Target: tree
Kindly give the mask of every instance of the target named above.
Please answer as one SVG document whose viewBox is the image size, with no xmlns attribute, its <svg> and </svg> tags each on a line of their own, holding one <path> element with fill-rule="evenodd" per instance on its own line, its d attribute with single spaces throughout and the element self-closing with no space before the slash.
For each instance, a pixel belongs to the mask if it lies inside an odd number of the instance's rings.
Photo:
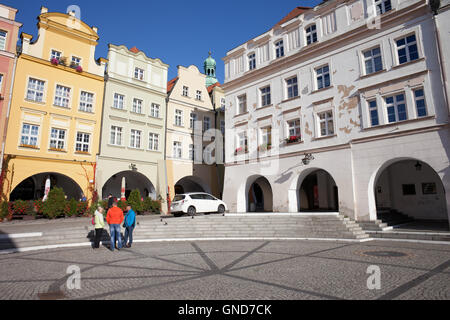
<svg viewBox="0 0 450 320">
<path fill-rule="evenodd" d="M 65 207 L 66 203 L 65 196 L 63 189 L 58 187 L 56 187 L 49 191 L 47 200 L 43 203 L 43 214 L 47 217 L 51 219 L 64 215 Z"/>
<path fill-rule="evenodd" d="M 143 205 L 139 189 L 136 189 L 131 192 L 129 197 L 128 199 L 128 203 L 136 213 L 144 211 L 143 210 Z"/>
</svg>

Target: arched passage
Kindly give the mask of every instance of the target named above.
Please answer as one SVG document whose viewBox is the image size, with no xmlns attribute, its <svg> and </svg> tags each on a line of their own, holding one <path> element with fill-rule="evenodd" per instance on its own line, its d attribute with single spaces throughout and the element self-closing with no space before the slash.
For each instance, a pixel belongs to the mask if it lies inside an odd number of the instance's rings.
<svg viewBox="0 0 450 320">
<path fill-rule="evenodd" d="M 156 200 L 156 191 L 154 186 L 150 180 L 146 176 L 141 173 L 133 171 L 124 171 L 113 175 L 104 185 L 102 189 L 102 193 L 103 197 L 107 197 L 110 193 L 114 197 L 120 199 L 121 193 L 122 179 L 125 178 L 125 195 L 127 199 L 132 190 L 138 189 L 140 191 L 141 197 L 149 197 Z"/>
<path fill-rule="evenodd" d="M 50 178 L 51 188 L 57 187 L 62 188 L 68 199 L 75 198 L 73 199 L 79 200 L 83 195 L 82 189 L 80 187 L 76 182 L 67 176 L 62 174 L 52 172 L 36 174 L 24 180 L 14 188 L 10 195 L 10 201 L 21 200 L 34 200 L 43 198 L 45 190 L 45 184 L 48 177 Z"/>
<path fill-rule="evenodd" d="M 297 184 L 297 203 L 298 211 L 303 212 L 339 212 L 339 201 L 338 188 L 332 176 L 327 171 L 320 169 L 314 169 L 306 172 L 299 177 Z"/>
<path fill-rule="evenodd" d="M 269 182 L 265 177 L 261 176 L 253 176 L 248 178 L 246 186 L 246 194 L 247 212 L 273 212 L 273 195 L 271 186 Z"/>
<path fill-rule="evenodd" d="M 203 182 L 200 178 L 193 176 L 186 176 L 188 177 L 184 177 L 178 181 L 175 185 L 175 194 L 180 194 L 194 192 L 202 192 L 211 193 L 211 190 L 207 184 Z"/>
<path fill-rule="evenodd" d="M 409 158 L 400 158 L 391 160 L 382 165 L 371 178 L 369 185 L 369 206 L 372 219 L 376 218 L 392 224 L 398 224 L 404 221 L 411 220 L 425 220 L 438 222 L 442 222 L 448 225 L 448 217 L 445 190 L 441 179 L 434 169 L 429 165 L 421 160 Z"/>
</svg>

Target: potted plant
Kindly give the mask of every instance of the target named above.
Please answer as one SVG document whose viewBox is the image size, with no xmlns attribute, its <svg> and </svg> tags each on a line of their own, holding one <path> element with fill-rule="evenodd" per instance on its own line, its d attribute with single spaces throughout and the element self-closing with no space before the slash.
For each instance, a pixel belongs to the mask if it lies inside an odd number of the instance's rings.
<svg viewBox="0 0 450 320">
<path fill-rule="evenodd" d="M 290 136 L 289 138 L 285 139 L 286 144 L 295 143 L 301 140 L 301 136 L 300 135 L 298 136 Z"/>
<path fill-rule="evenodd" d="M 59 60 L 59 64 L 65 66 L 67 66 L 67 58 L 65 57 L 61 57 Z"/>
<path fill-rule="evenodd" d="M 75 68 L 76 70 L 76 71 L 80 73 L 83 72 L 83 68 L 79 65 Z"/>
<path fill-rule="evenodd" d="M 56 66 L 57 65 L 59 64 L 59 60 L 56 58 L 52 58 L 51 60 L 51 64 Z"/>
<path fill-rule="evenodd" d="M 235 151 L 235 155 L 244 154 L 242 153 L 247 153 L 248 151 L 248 149 L 246 145 L 244 149 L 244 147 L 238 147 Z"/>
</svg>

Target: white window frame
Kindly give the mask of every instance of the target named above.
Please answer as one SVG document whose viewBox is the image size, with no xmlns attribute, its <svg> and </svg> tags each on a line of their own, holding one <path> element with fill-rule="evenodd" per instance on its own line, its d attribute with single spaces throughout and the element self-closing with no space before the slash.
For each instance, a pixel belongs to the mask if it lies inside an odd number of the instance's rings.
<svg viewBox="0 0 450 320">
<path fill-rule="evenodd" d="M 141 149 L 142 143 L 142 131 L 137 129 L 130 129 L 130 148 L 137 149 Z"/>
<path fill-rule="evenodd" d="M 391 0 L 374 0 L 375 11 L 377 15 L 380 15 L 385 13 L 393 9 Z M 390 7 L 387 11 L 386 8 L 386 4 L 389 3 L 389 7 Z"/>
<path fill-rule="evenodd" d="M 192 161 L 194 160 L 195 152 L 194 144 L 189 144 L 189 160 L 193 160 Z"/>
<path fill-rule="evenodd" d="M 256 54 L 257 53 L 253 52 L 247 55 L 248 63 L 248 71 L 250 71 L 256 69 Z"/>
<path fill-rule="evenodd" d="M 142 99 L 134 98 L 133 99 L 132 112 L 135 113 L 139 114 L 143 114 L 143 105 L 144 101 Z"/>
<path fill-rule="evenodd" d="M 409 62 L 419 60 L 421 57 L 421 53 L 419 45 L 418 36 L 416 32 L 412 32 L 414 33 L 410 33 L 403 36 L 397 37 L 393 39 L 395 48 L 396 61 L 397 65 L 402 65 Z M 410 46 L 414 45 L 415 43 L 417 50 L 417 59 L 411 59 Z M 400 60 L 399 51 L 404 48 L 404 50 L 405 48 L 407 61 L 404 62 L 400 62 Z M 407 44 L 407 38 L 414 35 L 415 39 L 416 40 L 412 43 Z M 397 42 L 402 39 L 406 40 L 404 45 L 398 46 Z"/>
<path fill-rule="evenodd" d="M 320 137 L 330 137 L 336 135 L 335 124 L 335 119 L 334 112 L 332 109 L 328 109 L 317 113 L 318 135 Z M 325 123 L 325 134 L 322 134 L 322 123 Z M 333 132 L 330 132 L 329 125 L 328 125 L 331 120 L 332 124 L 332 128 Z M 321 115 L 325 114 L 325 119 L 321 119 Z M 331 113 L 331 117 L 329 117 L 330 112 Z"/>
<path fill-rule="evenodd" d="M 53 105 L 59 107 L 69 109 L 71 105 L 71 96 L 72 88 L 70 87 L 59 84 L 55 84 L 55 89 L 54 100 Z M 56 103 L 59 98 L 60 104 Z M 57 88 L 59 87 L 60 89 Z"/>
<path fill-rule="evenodd" d="M 315 82 L 316 90 L 320 90 L 322 89 L 329 88 L 332 86 L 332 82 L 330 70 L 330 64 L 324 64 L 320 66 L 314 68 Z M 321 84 L 322 82 L 323 86 L 321 89 L 319 86 L 319 76 L 318 72 L 321 68 L 322 69 L 326 67 L 328 67 L 328 71 L 327 73 L 323 73 L 320 75 L 321 79 Z M 327 86 L 325 86 L 325 75 L 328 74 L 329 78 L 329 85 Z"/>
<path fill-rule="evenodd" d="M 204 116 L 203 121 L 203 132 L 205 132 L 211 128 L 211 118 L 207 116 Z"/>
<path fill-rule="evenodd" d="M 135 79 L 142 81 L 144 81 L 145 70 L 138 67 L 135 67 L 134 76 Z"/>
<path fill-rule="evenodd" d="M 81 66 L 82 58 L 80 58 L 76 56 L 73 56 L 72 54 L 71 59 L 71 65 L 72 63 L 75 64 L 77 66 Z"/>
<path fill-rule="evenodd" d="M 224 138 L 225 134 L 226 127 L 225 124 L 225 120 L 220 120 L 220 130 Z"/>
<path fill-rule="evenodd" d="M 269 106 L 272 104 L 271 85 L 266 85 L 266 86 L 259 88 L 260 104 L 261 107 Z M 267 89 L 269 90 L 263 93 L 263 90 Z M 268 95 L 268 99 L 267 97 Z"/>
<path fill-rule="evenodd" d="M 149 132 L 149 142 L 148 149 L 151 151 L 159 151 L 159 136 L 161 135 L 151 132 Z"/>
<path fill-rule="evenodd" d="M 3 82 L 4 74 L 0 74 L 0 93 L 3 93 Z"/>
<path fill-rule="evenodd" d="M 306 45 L 310 45 L 314 43 L 318 42 L 318 38 L 317 25 L 316 23 L 313 23 L 305 27 L 305 43 Z M 312 28 L 314 25 L 314 30 L 312 30 Z M 307 30 L 309 29 L 310 31 Z M 315 41 L 314 39 L 315 37 Z"/>
<path fill-rule="evenodd" d="M 77 132 L 76 134 L 75 143 L 75 152 L 88 153 L 90 153 L 90 149 L 91 135 L 90 133 L 81 132 Z M 83 141 L 79 141 L 79 136 L 81 136 L 82 140 Z M 88 141 L 86 143 L 85 138 L 86 137 L 88 137 Z M 85 148 L 87 146 L 87 150 L 84 150 Z M 82 150 L 77 150 L 80 149 Z"/>
<path fill-rule="evenodd" d="M 26 100 L 40 103 L 44 103 L 45 101 L 45 97 L 46 81 L 30 77 L 28 79 L 26 95 Z M 31 88 L 30 89 L 30 85 L 33 81 L 35 87 Z M 32 93 L 32 97 L 30 99 L 30 92 Z M 38 100 L 37 97 L 41 97 Z M 39 93 L 40 95 L 37 94 Z"/>
<path fill-rule="evenodd" d="M 160 105 L 155 103 L 151 103 L 150 114 L 151 117 L 156 118 L 160 118 Z"/>
<path fill-rule="evenodd" d="M 382 48 L 379 44 L 370 48 L 365 49 L 361 51 L 362 62 L 363 64 L 364 75 L 369 75 L 384 70 L 384 65 L 383 61 Z M 381 60 L 381 69 L 379 70 L 375 70 L 376 68 L 375 59 L 379 57 Z M 366 62 L 368 62 L 369 60 L 373 71 L 372 72 L 368 72 Z M 378 47 L 379 51 L 379 54 L 375 55 L 373 55 L 373 50 L 377 49 Z M 369 52 L 369 50 L 371 54 L 369 58 L 365 57 L 365 53 Z"/>
<path fill-rule="evenodd" d="M 183 86 L 183 90 L 182 95 L 185 97 L 189 97 L 189 87 L 185 86 Z"/>
<path fill-rule="evenodd" d="M 175 118 L 174 119 L 174 125 L 179 127 L 183 127 L 183 110 L 179 109 L 175 109 L 174 114 Z"/>
<path fill-rule="evenodd" d="M 173 158 L 180 159 L 182 158 L 182 142 L 178 141 L 173 141 Z"/>
<path fill-rule="evenodd" d="M 281 58 L 285 56 L 284 43 L 284 39 L 279 39 L 274 43 L 275 53 L 275 58 Z"/>
<path fill-rule="evenodd" d="M 125 110 L 125 95 L 118 93 L 114 93 L 113 106 L 114 109 L 123 110 Z M 120 98 L 122 99 L 119 99 Z"/>
<path fill-rule="evenodd" d="M 380 125 L 381 124 L 380 120 L 380 111 L 378 107 L 378 102 L 376 98 L 371 98 L 373 99 L 367 100 L 367 102 L 368 114 L 370 127 L 375 127 Z M 377 116 L 377 120 L 378 124 L 374 124 L 372 120 L 372 111 L 376 111 Z M 376 103 L 375 104 L 375 106 L 371 105 L 372 102 Z"/>
<path fill-rule="evenodd" d="M 196 113 L 192 112 L 190 114 L 190 127 L 188 128 L 193 129 L 194 129 L 195 123 L 197 121 L 197 117 L 198 118 Z"/>
<path fill-rule="evenodd" d="M 257 145 L 260 146 L 265 144 L 269 144 L 272 145 L 272 126 L 270 125 L 268 126 L 267 126 L 260 128 L 260 143 Z"/>
<path fill-rule="evenodd" d="M 202 98 L 202 91 L 198 90 L 196 92 L 196 100 L 200 100 L 201 102 Z"/>
<path fill-rule="evenodd" d="M 123 128 L 124 127 L 114 126 L 116 125 L 111 125 L 110 130 L 110 137 L 109 144 L 115 146 L 122 146 Z"/>
<path fill-rule="evenodd" d="M 49 149 L 55 149 L 62 150 L 66 150 L 67 129 L 63 129 L 51 127 L 50 130 L 50 140 Z M 55 139 L 52 135 L 55 130 L 57 134 L 57 136 Z M 63 132 L 64 132 L 64 137 L 62 140 L 60 137 L 60 133 Z M 62 141 L 63 147 L 61 148 L 59 148 L 59 143 L 61 143 Z M 55 142 L 55 147 L 52 147 L 53 142 Z"/>
<path fill-rule="evenodd" d="M 95 95 L 94 93 L 83 90 L 81 90 L 80 94 L 79 111 L 83 112 L 92 113 L 94 112 L 94 107 Z"/>
<path fill-rule="evenodd" d="M 55 59 L 59 60 L 61 58 L 62 54 L 62 52 L 55 49 L 51 49 L 50 58 L 50 60 Z"/>
<path fill-rule="evenodd" d="M 302 139 L 301 126 L 301 119 L 299 118 L 292 118 L 294 119 L 290 119 L 286 120 L 286 134 L 287 134 L 286 138 L 288 139 L 293 136 L 300 137 L 300 141 Z M 291 130 L 295 131 L 293 132 L 295 133 L 291 134 Z M 290 125 L 294 122 L 293 126 Z M 298 121 L 298 125 L 297 127 L 297 123 Z"/>
<path fill-rule="evenodd" d="M 8 36 L 8 32 L 4 30 L 0 30 L 0 50 L 6 51 L 6 47 Z M 4 33 L 4 35 L 1 34 Z"/>
<path fill-rule="evenodd" d="M 427 105 L 427 101 L 425 97 L 425 88 L 423 87 L 414 87 L 416 88 L 412 88 L 412 92 L 413 96 L 415 110 L 417 117 L 417 118 L 421 118 L 426 117 L 429 115 L 429 111 Z M 420 117 L 418 110 L 417 102 L 421 100 L 425 101 L 424 102 L 425 111 L 425 115 L 421 115 Z M 416 98 L 416 91 L 419 91 L 417 90 L 422 90 L 423 94 L 423 96 L 418 98 L 417 96 Z"/>
<path fill-rule="evenodd" d="M 247 95 L 245 94 L 243 94 L 237 97 L 237 115 L 244 114 L 248 111 L 247 104 Z"/>
<path fill-rule="evenodd" d="M 226 99 L 225 98 L 221 98 L 221 103 L 220 101 L 221 105 L 221 109 L 222 107 L 225 111 L 226 105 Z"/>
<path fill-rule="evenodd" d="M 285 79 L 286 95 L 286 99 L 291 99 L 295 98 L 299 96 L 298 83 L 298 79 L 297 75 L 290 77 Z M 289 92 L 292 87 L 293 92 L 294 91 L 292 96 L 290 98 L 289 93 Z M 289 80 L 290 81 L 294 80 L 295 78 L 295 83 L 289 84 Z M 294 96 L 295 90 L 296 87 L 297 94 L 295 95 Z"/>
<path fill-rule="evenodd" d="M 23 123 L 22 126 L 20 138 L 20 146 L 32 146 L 37 148 L 39 144 L 39 140 L 40 126 L 35 124 L 27 123 Z M 26 133 L 24 133 L 24 128 L 25 126 L 29 126 L 29 131 Z M 37 134 L 32 134 L 33 132 L 33 127 L 37 128 Z M 23 138 L 26 137 L 28 143 L 23 143 Z M 33 138 L 35 138 L 36 144 L 31 143 L 31 142 Z"/>
<path fill-rule="evenodd" d="M 385 107 L 386 113 L 386 119 L 388 124 L 397 123 L 401 122 L 406 121 L 409 119 L 408 113 L 407 98 L 405 91 L 399 91 L 401 92 L 391 93 L 383 96 L 383 102 Z M 402 120 L 399 120 L 399 115 L 398 108 L 400 104 L 405 104 L 405 109 L 406 119 Z M 389 121 L 389 113 L 388 109 L 391 107 L 395 108 L 394 109 L 395 121 Z M 397 101 L 397 96 L 400 96 L 398 95 L 403 95 L 403 101 Z M 386 102 L 387 98 L 393 98 L 393 103 L 390 103 Z"/>
</svg>

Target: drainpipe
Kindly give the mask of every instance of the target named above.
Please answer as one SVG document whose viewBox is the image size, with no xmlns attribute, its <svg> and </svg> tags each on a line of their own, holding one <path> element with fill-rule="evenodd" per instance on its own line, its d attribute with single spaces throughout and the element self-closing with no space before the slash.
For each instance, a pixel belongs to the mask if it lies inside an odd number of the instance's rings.
<svg viewBox="0 0 450 320">
<path fill-rule="evenodd" d="M 4 131 L 2 132 L 3 138 L 1 153 L 0 162 L 0 172 L 1 172 L 3 164 L 4 155 L 5 143 L 6 135 L 9 119 L 10 110 L 11 106 L 13 89 L 15 77 L 17 61 L 17 56 L 15 55 L 14 59 L 11 82 L 9 94 L 8 101 L 7 113 L 6 118 Z M 1 193 L 4 190 L 0 190 Z"/>
</svg>

